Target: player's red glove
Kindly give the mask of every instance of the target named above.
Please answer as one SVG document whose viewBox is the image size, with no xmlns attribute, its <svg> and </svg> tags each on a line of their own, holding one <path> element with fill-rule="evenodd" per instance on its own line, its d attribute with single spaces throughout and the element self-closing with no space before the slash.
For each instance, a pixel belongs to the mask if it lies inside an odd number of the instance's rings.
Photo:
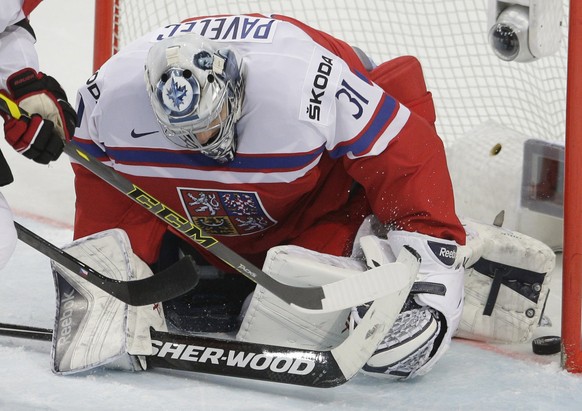
<svg viewBox="0 0 582 411">
<path fill-rule="evenodd" d="M 5 121 L 4 128 L 6 140 L 19 152 L 25 156 L 39 163 L 46 164 L 59 157 L 63 149 L 63 141 L 70 139 L 74 131 L 76 120 L 76 113 L 67 100 L 66 94 L 57 81 L 53 78 L 30 68 L 26 68 L 10 76 L 7 81 L 8 90 L 7 94 L 12 97 L 19 106 L 30 114 L 30 119 L 13 119 L 6 115 L 3 115 Z"/>
</svg>

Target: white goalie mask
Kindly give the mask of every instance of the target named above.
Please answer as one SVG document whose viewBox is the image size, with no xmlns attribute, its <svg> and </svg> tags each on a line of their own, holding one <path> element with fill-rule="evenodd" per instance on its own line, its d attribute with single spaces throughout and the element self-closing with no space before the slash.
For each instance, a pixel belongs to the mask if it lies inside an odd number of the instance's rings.
<svg viewBox="0 0 582 411">
<path fill-rule="evenodd" d="M 148 54 L 145 69 L 145 80 L 152 107 L 166 137 L 176 145 L 201 153 L 222 163 L 233 160 L 236 148 L 236 134 L 235 123 L 240 117 L 244 92 L 244 84 L 242 60 L 233 49 L 220 48 L 219 44 L 194 34 L 189 34 L 164 40 L 153 45 Z M 215 131 L 211 139 L 202 145 L 197 138 L 196 133 Z"/>
</svg>

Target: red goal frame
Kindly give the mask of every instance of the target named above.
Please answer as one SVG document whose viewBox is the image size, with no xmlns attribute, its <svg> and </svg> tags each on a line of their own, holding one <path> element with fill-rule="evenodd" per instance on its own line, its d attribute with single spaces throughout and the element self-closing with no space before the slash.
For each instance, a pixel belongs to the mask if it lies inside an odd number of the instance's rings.
<svg viewBox="0 0 582 411">
<path fill-rule="evenodd" d="M 118 15 L 117 11 L 119 7 L 118 0 L 95 0 L 95 22 L 94 43 L 93 66 L 93 71 L 95 71 L 117 51 L 118 45 L 118 40 L 117 36 L 118 28 Z"/>
<path fill-rule="evenodd" d="M 581 233 L 582 211 L 582 186 L 580 179 L 582 172 L 582 162 L 579 158 L 582 152 L 582 113 L 580 107 L 582 100 L 582 77 L 579 70 L 582 65 L 582 2 L 570 0 L 567 88 L 566 123 L 564 209 L 564 228 L 562 306 L 562 366 L 567 370 L 574 373 L 582 373 L 582 237 Z"/>
</svg>

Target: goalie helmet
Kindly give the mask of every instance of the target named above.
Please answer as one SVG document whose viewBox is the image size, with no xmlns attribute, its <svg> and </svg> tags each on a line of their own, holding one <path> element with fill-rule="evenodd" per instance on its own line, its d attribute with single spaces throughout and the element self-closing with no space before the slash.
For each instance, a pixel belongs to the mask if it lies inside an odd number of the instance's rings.
<svg viewBox="0 0 582 411">
<path fill-rule="evenodd" d="M 216 43 L 197 35 L 190 34 L 163 40 L 152 46 L 148 54 L 145 69 L 145 80 L 152 107 L 166 137 L 175 144 L 181 147 L 200 152 L 220 162 L 227 162 L 233 160 L 236 147 L 236 136 L 235 123 L 240 117 L 244 92 L 244 84 L 242 60 L 232 49 L 221 49 Z M 195 134 L 209 131 L 214 133 L 210 139 L 202 144 Z"/>
</svg>

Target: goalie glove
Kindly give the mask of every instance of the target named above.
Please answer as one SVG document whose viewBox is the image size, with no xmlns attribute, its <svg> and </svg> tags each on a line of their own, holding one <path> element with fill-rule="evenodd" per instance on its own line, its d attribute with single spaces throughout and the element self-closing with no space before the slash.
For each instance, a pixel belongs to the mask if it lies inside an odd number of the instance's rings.
<svg viewBox="0 0 582 411">
<path fill-rule="evenodd" d="M 25 68 L 11 75 L 7 80 L 8 94 L 21 108 L 30 114 L 30 119 L 16 119 L 3 114 L 5 137 L 8 143 L 13 146 L 15 150 L 30 159 L 42 164 L 46 164 L 58 158 L 62 152 L 64 146 L 63 141 L 71 138 L 74 132 L 76 121 L 76 113 L 67 100 L 66 93 L 55 79 L 31 68 Z"/>
<path fill-rule="evenodd" d="M 363 373 L 374 376 L 401 378 L 405 379 L 414 376 L 415 372 L 429 361 L 436 339 L 440 334 L 442 327 L 441 317 L 438 311 L 426 306 L 420 306 L 410 297 L 395 321 L 390 331 L 381 342 L 372 356 L 362 369 Z M 350 332 L 356 328 L 367 311 L 369 305 L 367 305 L 352 308 L 348 322 Z"/>
<path fill-rule="evenodd" d="M 421 257 L 421 263 L 417 281 L 441 284 L 447 288 L 444 296 L 435 294 L 421 293 L 409 297 L 391 329 L 363 369 L 364 373 L 375 376 L 409 379 L 427 373 L 449 348 L 453 334 L 457 328 L 461 317 L 463 296 L 463 268 L 457 257 L 457 243 L 451 241 L 420 234 L 403 231 L 389 231 L 386 239 L 375 238 L 382 246 L 384 253 L 383 259 L 394 262 L 394 257 L 404 245 L 412 247 Z M 352 308 L 348 321 L 349 329 L 354 329 L 365 313 L 366 306 Z M 368 260 L 368 265 L 375 264 L 383 256 L 377 256 L 375 261 Z"/>
</svg>

